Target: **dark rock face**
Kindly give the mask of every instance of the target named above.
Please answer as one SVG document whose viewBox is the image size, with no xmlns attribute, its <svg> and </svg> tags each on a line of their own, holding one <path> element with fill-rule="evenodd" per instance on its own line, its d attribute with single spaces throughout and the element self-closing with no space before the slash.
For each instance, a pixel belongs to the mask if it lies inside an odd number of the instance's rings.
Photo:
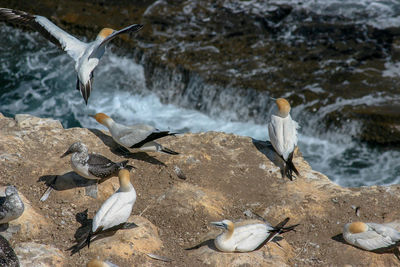
<svg viewBox="0 0 400 267">
<path fill-rule="evenodd" d="M 137 21 L 146 25 L 132 40 L 127 35 L 118 41 L 129 50 L 144 64 L 147 86 L 158 94 L 163 101 L 216 114 L 229 110 L 231 118 L 241 120 L 252 119 L 260 123 L 265 123 L 270 104 L 269 96 L 277 97 L 282 96 L 288 97 L 301 115 L 297 120 L 306 128 L 312 129 L 312 134 L 318 134 L 309 123 L 317 121 L 325 124 L 324 130 L 329 129 L 347 134 L 347 129 L 353 124 L 361 125 L 353 135 L 356 139 L 385 145 L 400 144 L 400 122 L 397 112 L 400 108 L 398 97 L 400 77 L 386 74 L 387 65 L 400 59 L 398 45 L 400 30 L 395 27 L 380 29 L 333 13 L 327 15 L 294 6 L 266 4 L 262 1 L 113 1 L 105 3 L 101 1 L 75 1 L 63 2 L 41 1 L 37 4 L 22 4 L 17 1 L 0 1 L 0 5 L 21 9 L 46 16 L 72 32 L 92 38 L 101 27 L 108 26 L 118 28 Z"/>
</svg>

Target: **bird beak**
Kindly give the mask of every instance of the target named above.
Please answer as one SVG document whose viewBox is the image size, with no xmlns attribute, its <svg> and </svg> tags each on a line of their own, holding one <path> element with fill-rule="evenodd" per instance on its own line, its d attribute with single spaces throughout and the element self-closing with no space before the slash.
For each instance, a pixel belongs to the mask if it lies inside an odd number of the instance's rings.
<svg viewBox="0 0 400 267">
<path fill-rule="evenodd" d="M 72 153 L 70 150 L 68 150 L 59 158 L 62 158 Z"/>
<path fill-rule="evenodd" d="M 220 228 L 227 229 L 227 226 L 222 222 L 211 222 L 211 225 L 213 225 Z"/>
<path fill-rule="evenodd" d="M 275 101 L 278 99 L 271 97 L 269 98 Z"/>
<path fill-rule="evenodd" d="M 87 116 L 89 116 L 93 118 L 95 118 L 95 115 L 90 114 Z"/>
</svg>

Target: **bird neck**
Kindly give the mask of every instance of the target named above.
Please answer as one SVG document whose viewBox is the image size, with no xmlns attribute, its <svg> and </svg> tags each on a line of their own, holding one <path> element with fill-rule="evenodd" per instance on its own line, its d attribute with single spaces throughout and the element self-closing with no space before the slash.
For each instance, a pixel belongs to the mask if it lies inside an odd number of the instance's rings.
<svg viewBox="0 0 400 267">
<path fill-rule="evenodd" d="M 224 240 L 228 240 L 232 237 L 234 230 L 232 226 L 232 228 L 228 227 L 228 229 L 223 233 L 222 237 Z"/>
<path fill-rule="evenodd" d="M 112 118 L 105 118 L 102 123 L 102 124 L 108 128 L 111 128 L 115 123 Z"/>
<path fill-rule="evenodd" d="M 120 186 L 119 191 L 122 192 L 128 192 L 132 190 L 133 186 L 130 182 L 130 180 L 126 179 L 121 179 L 120 182 Z"/>
</svg>

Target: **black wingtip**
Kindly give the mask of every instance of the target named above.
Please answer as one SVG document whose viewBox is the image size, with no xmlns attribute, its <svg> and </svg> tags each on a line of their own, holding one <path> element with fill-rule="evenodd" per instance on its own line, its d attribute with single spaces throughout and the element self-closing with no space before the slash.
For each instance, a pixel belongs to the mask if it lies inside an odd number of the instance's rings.
<svg viewBox="0 0 400 267">
<path fill-rule="evenodd" d="M 293 172 L 297 175 L 295 176 L 300 176 L 300 174 L 297 169 L 293 163 L 293 152 L 289 155 L 288 159 L 285 162 L 284 170 L 284 174 L 292 181 L 293 181 Z"/>
<path fill-rule="evenodd" d="M 92 88 L 93 76 L 87 83 L 85 86 L 78 78 L 77 83 L 77 88 L 81 93 L 82 96 L 84 100 L 86 105 L 88 104 L 88 100 L 91 93 Z"/>
<path fill-rule="evenodd" d="M 179 153 L 167 148 L 163 147 L 161 148 L 161 152 L 162 152 L 173 155 L 178 155 Z"/>
</svg>

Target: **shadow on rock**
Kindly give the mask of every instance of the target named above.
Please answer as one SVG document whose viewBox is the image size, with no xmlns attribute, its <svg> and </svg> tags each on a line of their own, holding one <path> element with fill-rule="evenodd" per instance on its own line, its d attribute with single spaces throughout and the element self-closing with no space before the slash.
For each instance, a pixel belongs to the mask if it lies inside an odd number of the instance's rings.
<svg viewBox="0 0 400 267">
<path fill-rule="evenodd" d="M 135 228 L 139 226 L 132 222 L 132 223 L 127 222 L 115 226 L 105 230 L 100 230 L 99 232 L 93 233 L 91 232 L 93 221 L 92 219 L 88 219 L 88 208 L 82 212 L 77 213 L 75 217 L 77 222 L 78 222 L 82 225 L 76 230 L 74 236 L 76 244 L 67 249 L 67 251 L 71 251 L 71 255 L 76 253 L 86 246 L 90 247 L 89 246 L 90 243 L 113 235 L 119 230 L 124 230 L 131 229 Z"/>
<path fill-rule="evenodd" d="M 207 247 L 215 251 L 220 251 L 215 247 L 214 240 L 215 239 L 209 239 L 204 241 L 199 244 L 189 248 L 185 248 L 185 250 L 190 251 L 190 250 L 194 250 L 204 246 L 209 246 Z"/>
<path fill-rule="evenodd" d="M 145 152 L 137 152 L 133 153 L 131 152 L 127 149 L 121 146 L 114 141 L 112 137 L 105 134 L 101 131 L 97 129 L 89 129 L 92 133 L 96 135 L 105 145 L 109 147 L 111 152 L 118 156 L 126 158 L 134 159 L 146 162 L 151 164 L 158 165 L 166 167 L 167 165 L 154 157 L 153 157 L 149 155 Z"/>
<path fill-rule="evenodd" d="M 71 171 L 62 175 L 46 175 L 39 178 L 37 182 L 44 182 L 48 187 L 45 193 L 41 197 L 40 201 L 45 201 L 49 196 L 52 190 L 61 191 L 81 187 L 85 187 L 85 194 L 94 198 L 97 198 L 97 180 L 87 179 L 81 176 L 76 173 Z"/>
<path fill-rule="evenodd" d="M 282 175 L 282 177 L 284 177 L 284 173 L 283 172 L 285 168 L 285 163 L 281 156 L 278 155 L 275 151 L 272 145 L 269 141 L 265 141 L 257 140 L 252 138 L 253 145 L 272 162 L 277 166 L 279 167 Z"/>
</svg>

